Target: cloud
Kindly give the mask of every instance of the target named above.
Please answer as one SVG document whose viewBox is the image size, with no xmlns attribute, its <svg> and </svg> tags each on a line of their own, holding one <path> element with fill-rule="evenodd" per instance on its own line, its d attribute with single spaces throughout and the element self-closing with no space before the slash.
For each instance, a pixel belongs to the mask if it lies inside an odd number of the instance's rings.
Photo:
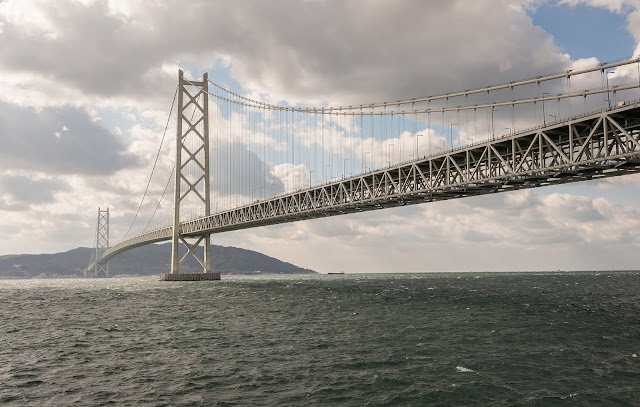
<svg viewBox="0 0 640 407">
<path fill-rule="evenodd" d="M 540 195 L 540 190 L 526 190 L 362 213 L 333 218 L 326 218 L 217 235 L 212 238 L 217 242 L 237 244 L 283 258 L 296 263 L 322 271 L 334 271 L 337 267 L 354 272 L 477 270 L 504 270 L 607 269 L 629 266 L 629 261 L 623 250 L 640 245 L 640 206 L 615 203 L 605 198 L 590 199 L 585 196 L 555 192 L 561 187 L 552 187 L 548 194 Z M 594 250 L 609 255 L 593 256 Z M 488 197 L 493 205 L 487 205 Z"/>
<path fill-rule="evenodd" d="M 49 108 L 38 111 L 6 103 L 0 101 L 0 143 L 3 147 L 0 151 L 0 171 L 16 167 L 49 174 L 68 174 L 103 175 L 112 173 L 123 168 L 136 165 L 136 159 L 126 152 L 126 147 L 104 128 L 94 123 L 85 112 L 72 108 Z M 66 127 L 66 131 L 61 131 Z"/>
<path fill-rule="evenodd" d="M 20 43 L 23 47 L 3 47 L 1 66 L 10 71 L 25 71 L 55 78 L 63 84 L 83 89 L 85 93 L 107 95 L 132 95 L 139 91 L 139 79 L 150 71 L 150 67 L 162 62 L 160 51 L 150 47 L 144 50 L 145 45 L 151 45 L 145 28 L 130 24 L 109 13 L 107 2 L 97 2 L 89 4 L 68 1 L 57 4 L 40 1 L 7 1 L 0 5 L 0 15 L 4 24 L 2 43 Z M 150 92 L 152 83 L 142 82 Z M 27 50 L 37 48 L 36 54 Z"/>
<path fill-rule="evenodd" d="M 620 13 L 622 12 L 623 8 L 630 6 L 638 6 L 637 1 L 629 0 L 560 0 L 559 3 L 560 4 L 572 6 L 576 6 L 579 4 L 584 4 L 593 7 L 598 7 L 606 9 L 611 12 Z"/>
<path fill-rule="evenodd" d="M 111 206 L 114 237 L 126 230 L 144 191 L 180 66 L 190 77 L 205 71 L 221 73 L 220 80 L 241 84 L 240 92 L 291 104 L 352 104 L 423 96 L 527 78 L 599 63 L 596 58 L 575 61 L 558 50 L 552 35 L 536 26 L 526 12 L 539 2 L 531 0 L 460 0 L 445 2 L 363 0 L 343 1 L 191 1 L 186 9 L 183 1 L 9 0 L 0 2 L 0 195 L 0 230 L 7 231 L 0 239 L 0 247 L 10 252 L 35 229 L 42 230 L 41 250 L 59 250 L 91 242 L 96 206 Z M 556 269 L 559 263 L 587 265 L 597 245 L 613 254 L 637 246 L 638 206 L 561 190 L 544 190 L 517 192 L 261 228 L 215 236 L 215 240 L 254 248 L 321 271 L 335 271 L 342 262 L 346 271 L 413 271 L 485 268 L 510 269 L 525 263 Z M 305 185 L 309 179 L 322 180 L 372 166 L 360 160 L 393 161 L 444 147 L 446 133 L 454 121 L 460 139 L 477 137 L 465 123 L 465 116 L 451 117 L 440 127 L 409 129 L 376 141 L 345 130 L 350 122 L 334 128 L 317 161 L 330 160 L 330 175 L 297 160 L 283 158 L 287 142 L 303 145 L 302 130 L 287 141 L 275 135 L 277 119 L 261 129 L 236 115 L 225 116 L 211 105 L 211 117 L 224 116 L 224 128 L 243 129 L 242 138 L 254 133 L 251 144 L 238 137 L 225 139 L 212 130 L 212 147 L 229 153 L 212 162 L 212 185 L 218 199 L 233 204 L 262 196 Z M 628 12 L 628 30 L 640 41 L 640 18 L 633 2 L 593 0 L 589 4 L 622 13 Z M 149 192 L 155 196 L 164 192 L 173 154 L 162 152 L 158 178 L 152 180 Z M 526 126 L 517 111 L 513 126 L 508 108 L 496 112 L 495 128 Z M 635 182 L 606 183 L 609 192 L 638 194 Z M 572 89 L 602 85 L 599 77 L 572 84 Z M 154 210 L 156 202 L 148 198 L 142 209 L 146 216 Z M 624 71 L 609 77 L 612 86 L 624 82 Z M 555 112 L 556 104 L 549 100 L 545 107 Z M 425 135 L 413 145 L 415 132 Z M 176 148 L 171 141 L 164 148 Z M 583 0 L 567 0 L 570 5 Z"/>
<path fill-rule="evenodd" d="M 561 70 L 569 61 L 568 57 L 559 53 L 550 35 L 533 25 L 525 10 L 528 1 L 505 1 L 479 0 L 472 3 L 462 0 L 439 3 L 402 0 L 391 2 L 377 0 L 337 2 L 242 1 L 192 1 L 187 13 L 181 1 L 141 2 L 136 6 L 119 8 L 118 3 L 97 1 L 75 2 L 69 1 L 55 2 L 7 0 L 0 5 L 0 20 L 3 24 L 0 53 L 0 66 L 11 72 L 28 72 L 54 79 L 63 86 L 80 89 L 85 93 L 106 97 L 125 96 L 135 98 L 144 93 L 149 99 L 168 92 L 175 78 L 157 67 L 177 59 L 190 66 L 210 66 L 218 58 L 227 57 L 233 76 L 249 90 L 270 94 L 283 99 L 347 103 L 362 102 L 391 96 L 401 98 L 467 88 Z M 442 21 L 451 22 L 443 29 Z M 201 24 L 204 15 L 208 23 Z"/>
<path fill-rule="evenodd" d="M 15 211 L 25 210 L 30 207 L 45 203 L 49 203 L 54 202 L 56 193 L 69 190 L 69 185 L 60 180 L 50 179 L 33 179 L 25 176 L 15 175 L 5 175 L 0 178 L 0 210 Z"/>
<path fill-rule="evenodd" d="M 229 205 L 235 206 L 235 202 L 223 202 L 228 199 L 234 200 L 237 195 L 243 197 L 239 203 L 244 203 L 251 197 L 257 199 L 264 195 L 271 196 L 284 192 L 284 182 L 285 176 L 274 170 L 273 166 L 263 161 L 243 143 L 239 142 L 226 143 L 220 142 L 212 146 L 211 180 L 212 191 L 219 202 L 218 210 Z"/>
<path fill-rule="evenodd" d="M 581 197 L 568 194 L 555 193 L 542 198 L 542 205 L 544 203 L 545 211 L 550 213 L 555 219 L 559 219 L 563 222 L 571 221 L 590 222 L 600 221 L 605 219 L 601 213 L 594 206 L 593 202 L 589 199 L 585 197 Z"/>
</svg>

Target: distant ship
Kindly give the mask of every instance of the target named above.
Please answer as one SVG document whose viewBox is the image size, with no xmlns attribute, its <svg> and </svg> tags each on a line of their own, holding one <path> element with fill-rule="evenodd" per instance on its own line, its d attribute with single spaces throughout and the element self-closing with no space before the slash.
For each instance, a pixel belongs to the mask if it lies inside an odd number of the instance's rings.
<svg viewBox="0 0 640 407">
<path fill-rule="evenodd" d="M 342 271 L 338 272 L 329 272 L 326 274 L 333 275 L 342 275 L 346 274 Z"/>
</svg>

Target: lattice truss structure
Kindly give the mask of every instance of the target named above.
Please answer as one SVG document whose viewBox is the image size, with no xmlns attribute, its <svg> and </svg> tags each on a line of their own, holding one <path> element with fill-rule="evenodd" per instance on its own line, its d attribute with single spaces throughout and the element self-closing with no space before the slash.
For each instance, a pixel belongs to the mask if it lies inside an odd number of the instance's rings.
<svg viewBox="0 0 640 407">
<path fill-rule="evenodd" d="M 182 235 L 193 236 L 275 224 L 420 203 L 437 201 L 549 185 L 622 175 L 640 171 L 640 102 L 576 119 L 568 122 L 495 139 L 435 156 L 345 179 L 182 223 L 180 227 Z M 171 226 L 149 232 L 123 242 L 113 248 L 109 255 L 137 246 L 169 239 L 173 233 Z"/>
<path fill-rule="evenodd" d="M 96 231 L 96 244 L 94 253 L 90 265 L 85 273 L 85 277 L 92 269 L 95 277 L 109 277 L 109 265 L 108 261 L 102 261 L 105 254 L 109 249 L 109 207 L 105 211 L 98 207 L 98 217 Z"/>
<path fill-rule="evenodd" d="M 318 187 L 191 221 L 182 225 L 183 233 L 217 232 L 305 219 L 471 196 L 627 174 L 640 171 L 640 105 L 636 105 L 587 117 L 564 124 L 516 135 L 496 139 L 448 153 L 342 180 Z"/>
<path fill-rule="evenodd" d="M 297 107 L 273 105 L 234 93 L 207 79 L 206 73 L 200 81 L 189 81 L 179 72 L 172 222 L 162 224 L 123 241 L 106 251 L 99 261 L 103 262 L 120 252 L 149 243 L 171 240 L 173 249 L 171 271 L 176 273 L 187 257 L 194 256 L 206 272 L 210 271 L 210 234 L 260 226 L 414 204 L 633 173 L 640 169 L 640 103 L 637 99 L 640 88 L 640 57 L 537 78 L 421 98 L 341 107 Z M 215 152 L 215 196 L 210 187 L 210 150 Z M 212 101 L 215 107 L 212 115 L 213 145 L 209 145 L 209 105 Z M 181 243 L 188 247 L 185 256 L 177 256 Z M 198 256 L 200 243 L 204 245 L 204 256 Z M 211 213 L 211 199 L 215 199 L 216 211 Z"/>
<path fill-rule="evenodd" d="M 172 254 L 171 273 L 178 273 L 180 266 L 189 256 L 193 256 L 203 267 L 203 272 L 207 273 L 211 271 L 210 248 L 210 237 L 208 233 L 198 236 L 196 242 L 189 242 L 181 230 L 181 209 L 186 208 L 192 209 L 196 208 L 206 216 L 210 216 L 210 159 L 208 115 L 208 80 L 206 72 L 200 82 L 186 81 L 181 69 L 179 73 L 177 134 L 176 141 L 176 160 L 174 202 L 174 216 L 172 232 Z M 187 253 L 179 258 L 179 248 L 181 242 L 187 249 Z M 204 255 L 202 259 L 196 251 L 201 242 L 204 247 Z"/>
</svg>

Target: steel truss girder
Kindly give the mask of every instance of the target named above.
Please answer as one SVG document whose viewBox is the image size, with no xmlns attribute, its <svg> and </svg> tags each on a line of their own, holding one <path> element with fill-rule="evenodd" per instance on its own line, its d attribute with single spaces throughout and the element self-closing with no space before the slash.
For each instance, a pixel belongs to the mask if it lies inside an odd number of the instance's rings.
<svg viewBox="0 0 640 407">
<path fill-rule="evenodd" d="M 640 171 L 640 102 L 546 127 L 493 139 L 471 146 L 424 158 L 270 199 L 181 223 L 180 228 L 182 236 L 196 236 L 308 219 L 486 194 L 628 174 Z M 138 246 L 171 238 L 173 228 L 165 227 L 130 239 L 114 247 L 107 256 Z"/>
</svg>

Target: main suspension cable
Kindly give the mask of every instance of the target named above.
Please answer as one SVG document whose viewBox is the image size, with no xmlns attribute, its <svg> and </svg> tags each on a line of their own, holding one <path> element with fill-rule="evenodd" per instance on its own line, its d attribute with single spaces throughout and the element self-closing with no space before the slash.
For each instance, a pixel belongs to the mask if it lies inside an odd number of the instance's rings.
<svg viewBox="0 0 640 407">
<path fill-rule="evenodd" d="M 233 103 L 246 105 L 257 108 L 266 108 L 272 110 L 279 110 L 329 114 L 338 114 L 338 112 L 352 112 L 359 109 L 371 109 L 392 106 L 408 105 L 416 103 L 427 102 L 477 94 L 544 82 L 567 77 L 580 75 L 597 71 L 603 71 L 609 69 L 637 63 L 640 76 L 640 58 L 636 57 L 611 63 L 601 63 L 595 66 L 578 70 L 569 70 L 562 73 L 549 75 L 503 84 L 484 87 L 432 96 L 385 102 L 381 102 L 349 106 L 315 107 L 307 107 L 299 108 L 274 105 L 244 97 L 208 80 L 214 87 L 236 99 L 242 100 L 243 102 L 229 98 L 225 98 L 217 94 L 209 93 L 212 97 Z M 552 98 L 536 98 L 535 101 L 556 99 Z M 457 108 L 441 109 L 440 111 L 453 111 Z M 581 93 L 568 96 L 575 97 L 582 95 Z M 404 112 L 389 112 L 388 114 L 398 114 Z M 491 104 L 487 107 L 496 106 L 500 104 Z M 405 109 L 404 113 L 413 113 Z M 534 100 L 527 100 L 526 103 L 532 102 Z M 589 94 L 601 92 L 586 92 Z M 502 104 L 511 104 L 510 101 Z M 352 113 L 346 115 L 356 115 Z"/>
<path fill-rule="evenodd" d="M 146 232 L 157 211 L 158 210 L 165 195 L 169 185 L 171 182 L 176 167 L 174 166 L 170 175 L 169 176 L 163 192 L 153 213 L 147 224 L 143 230 L 143 233 Z"/>
<path fill-rule="evenodd" d="M 166 134 L 170 121 L 172 113 L 175 103 L 178 91 L 178 86 L 176 86 L 176 91 L 175 91 L 170 111 L 160 144 L 149 179 L 142 198 L 132 222 L 123 238 L 120 241 L 124 241 L 130 232 L 138 216 L 142 206 L 150 185 L 152 178 L 154 172 L 157 165 L 161 150 Z"/>
</svg>

